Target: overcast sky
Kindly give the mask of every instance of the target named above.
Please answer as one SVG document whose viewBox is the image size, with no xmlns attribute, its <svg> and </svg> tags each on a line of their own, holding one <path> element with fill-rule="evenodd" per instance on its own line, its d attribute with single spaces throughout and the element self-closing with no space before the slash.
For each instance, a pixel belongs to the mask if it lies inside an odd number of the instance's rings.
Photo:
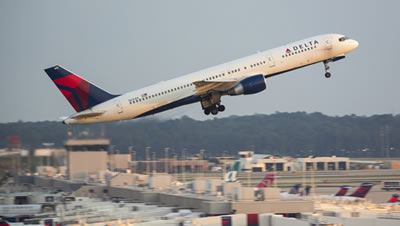
<svg viewBox="0 0 400 226">
<path fill-rule="evenodd" d="M 148 1 L 68 1 L 40 0 L 34 1 L 0 0 L 0 122 L 56 120 L 60 117 L 74 114 L 73 109 L 47 76 L 42 69 L 59 64 L 112 93 L 119 94 L 252 54 L 315 35 L 330 33 L 340 33 L 359 41 L 360 46 L 343 60 L 330 64 L 333 78 L 325 79 L 322 63 L 276 76 L 268 80 L 267 90 L 255 95 L 235 97 L 223 97 L 222 101 L 227 110 L 217 116 L 264 114 L 295 111 L 318 112 L 333 116 L 350 114 L 363 115 L 400 113 L 400 78 L 397 67 L 399 63 L 399 34 L 400 20 L 399 15 L 400 1 L 231 1 Z M 204 116 L 199 102 L 163 113 L 155 117 L 170 118 L 186 115 L 198 119 L 213 118 Z"/>
</svg>

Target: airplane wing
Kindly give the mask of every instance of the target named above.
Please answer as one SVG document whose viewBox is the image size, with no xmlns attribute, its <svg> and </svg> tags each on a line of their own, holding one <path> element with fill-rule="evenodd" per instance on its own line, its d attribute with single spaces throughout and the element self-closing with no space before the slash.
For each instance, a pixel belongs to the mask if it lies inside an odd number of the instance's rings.
<svg viewBox="0 0 400 226">
<path fill-rule="evenodd" d="M 219 91 L 221 92 L 226 91 L 232 88 L 238 84 L 242 79 L 230 79 L 232 80 L 227 80 L 209 81 L 205 81 L 205 80 L 193 82 L 197 91 L 197 94 L 195 95 L 199 95 L 199 96 L 207 93 L 212 90 Z"/>
</svg>

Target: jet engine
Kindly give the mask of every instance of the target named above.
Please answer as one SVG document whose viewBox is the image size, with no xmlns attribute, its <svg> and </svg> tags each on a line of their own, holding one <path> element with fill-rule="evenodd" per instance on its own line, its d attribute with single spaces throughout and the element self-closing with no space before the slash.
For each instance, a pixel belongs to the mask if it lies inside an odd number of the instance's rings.
<svg viewBox="0 0 400 226">
<path fill-rule="evenodd" d="M 228 91 L 227 94 L 232 96 L 236 95 L 240 95 L 245 94 L 243 95 L 254 94 L 260 92 L 266 89 L 266 81 L 263 75 L 262 74 L 249 77 L 243 80 L 237 85 Z"/>
</svg>

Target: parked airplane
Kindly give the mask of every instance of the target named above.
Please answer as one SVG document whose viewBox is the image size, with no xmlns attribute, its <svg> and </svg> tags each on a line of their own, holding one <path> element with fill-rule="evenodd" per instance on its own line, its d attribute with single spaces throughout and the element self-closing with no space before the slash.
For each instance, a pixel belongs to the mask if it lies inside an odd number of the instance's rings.
<svg viewBox="0 0 400 226">
<path fill-rule="evenodd" d="M 334 195 L 321 195 L 313 197 L 311 198 L 316 199 L 338 200 L 341 200 L 352 201 L 359 200 L 365 198 L 368 193 L 374 185 L 375 184 L 367 183 L 362 183 L 359 188 L 350 195 L 347 196 L 345 195 L 350 187 L 351 186 L 345 185 L 341 186 L 339 191 Z M 281 195 L 281 199 L 284 200 L 289 200 L 298 199 L 303 196 L 308 196 L 311 186 L 307 185 L 304 190 L 300 192 L 300 187 L 303 185 L 299 184 L 296 184 L 291 188 L 289 192 L 282 192 Z"/>
<path fill-rule="evenodd" d="M 342 186 L 341 186 L 339 191 L 334 195 L 336 196 L 345 196 L 348 191 L 351 187 L 352 186 L 344 185 Z"/>
<path fill-rule="evenodd" d="M 277 176 L 274 174 L 266 174 L 262 180 L 256 187 L 257 188 L 266 188 L 272 185 L 274 181 Z"/>
<path fill-rule="evenodd" d="M 240 161 L 236 160 L 238 161 L 235 161 L 232 167 L 224 176 L 224 181 L 227 182 L 237 182 L 238 178 L 238 176 L 240 169 Z"/>
<path fill-rule="evenodd" d="M 361 199 L 366 197 L 366 196 L 372 188 L 375 185 L 371 183 L 363 183 L 350 195 L 346 196 L 345 194 L 348 190 L 350 187 L 346 185 L 342 186 L 339 192 L 334 195 L 321 195 L 316 198 L 320 199 L 341 200 L 353 201 Z M 343 192 L 343 195 L 339 195 L 342 194 Z"/>
<path fill-rule="evenodd" d="M 60 66 L 54 66 L 44 70 L 77 112 L 62 121 L 66 124 L 80 124 L 106 122 L 131 119 L 151 115 L 184 105 L 199 102 L 206 115 L 211 114 L 215 115 L 225 110 L 225 106 L 221 104 L 221 97 L 225 95 L 246 95 L 258 93 L 266 89 L 266 79 L 286 72 L 320 62 L 325 65 L 325 77 L 331 78 L 328 63 L 343 59 L 345 55 L 358 47 L 358 42 L 339 34 L 328 34 L 309 38 L 262 52 L 243 58 L 193 73 L 184 76 L 120 95 L 112 95 Z"/>
</svg>

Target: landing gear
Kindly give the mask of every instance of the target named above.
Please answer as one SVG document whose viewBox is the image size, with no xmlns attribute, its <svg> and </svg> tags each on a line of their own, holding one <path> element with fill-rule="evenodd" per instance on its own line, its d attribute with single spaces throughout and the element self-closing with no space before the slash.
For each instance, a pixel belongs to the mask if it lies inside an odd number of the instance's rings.
<svg viewBox="0 0 400 226">
<path fill-rule="evenodd" d="M 223 105 L 221 105 L 221 94 L 218 92 L 214 92 L 210 93 L 206 96 L 203 97 L 201 101 L 201 105 L 205 115 L 210 115 L 210 112 L 212 115 L 216 115 L 219 113 L 217 112 L 222 112 L 225 110 L 225 106 Z"/>
<path fill-rule="evenodd" d="M 331 77 L 331 73 L 328 71 L 330 68 L 328 64 L 329 62 L 329 60 L 324 60 L 326 61 L 323 61 L 325 69 L 325 76 L 326 78 L 330 78 Z"/>
<path fill-rule="evenodd" d="M 211 113 L 213 115 L 217 115 L 219 111 L 220 112 L 223 112 L 225 110 L 225 106 L 223 105 L 213 105 L 209 107 L 204 109 L 204 113 L 207 115 L 209 115 Z"/>
<path fill-rule="evenodd" d="M 330 72 L 326 72 L 325 75 L 326 78 L 330 78 L 331 77 L 331 73 Z"/>
</svg>

